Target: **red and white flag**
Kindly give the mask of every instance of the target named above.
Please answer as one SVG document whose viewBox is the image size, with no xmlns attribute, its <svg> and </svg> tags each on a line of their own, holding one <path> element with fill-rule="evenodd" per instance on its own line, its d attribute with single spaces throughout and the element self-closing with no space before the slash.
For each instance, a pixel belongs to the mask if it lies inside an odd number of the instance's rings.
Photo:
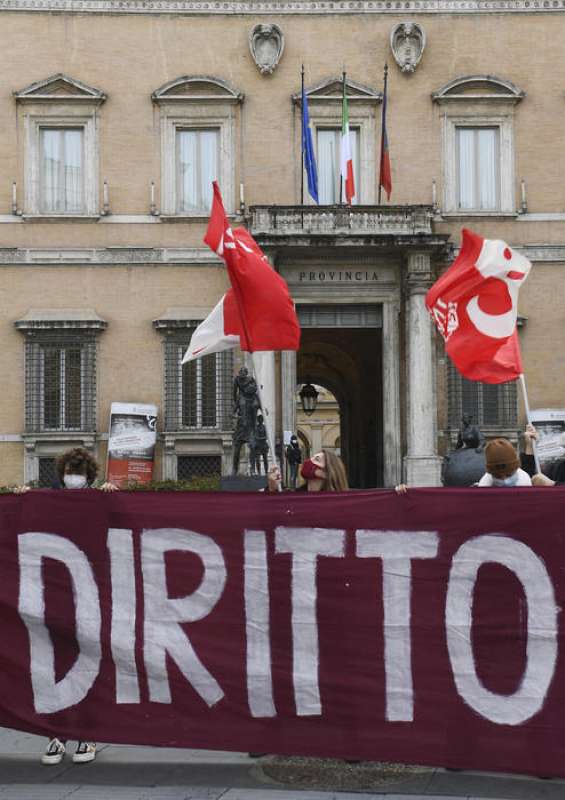
<svg viewBox="0 0 565 800">
<path fill-rule="evenodd" d="M 231 288 L 222 298 L 206 319 L 197 327 L 191 338 L 189 346 L 182 360 L 183 364 L 197 358 L 213 353 L 231 349 L 240 346 L 240 333 L 241 326 L 234 294 Z"/>
<path fill-rule="evenodd" d="M 352 143 L 350 130 L 345 76 L 344 74 L 343 87 L 342 112 L 342 127 L 340 145 L 340 167 L 342 194 L 341 201 L 351 205 L 356 193 L 353 165 Z"/>
<path fill-rule="evenodd" d="M 218 327 L 220 316 L 224 316 L 222 336 L 239 335 L 241 349 L 249 352 L 287 350 L 298 350 L 300 343 L 300 327 L 286 282 L 271 266 L 252 236 L 243 228 L 232 230 L 226 216 L 218 184 L 214 182 L 214 196 L 209 224 L 204 240 L 212 250 L 222 256 L 226 264 L 232 288 L 223 299 L 222 314 L 216 314 L 214 325 Z M 211 315 L 202 325 L 212 320 Z"/>
<path fill-rule="evenodd" d="M 498 240 L 487 240 L 467 229 L 463 229 L 461 251 L 453 264 L 426 294 L 426 305 L 445 341 L 446 351 L 459 372 L 467 379 L 495 384 L 517 379 L 523 371 L 516 326 L 519 289 L 529 274 L 532 265 L 525 257 L 514 251 L 505 242 Z"/>
</svg>

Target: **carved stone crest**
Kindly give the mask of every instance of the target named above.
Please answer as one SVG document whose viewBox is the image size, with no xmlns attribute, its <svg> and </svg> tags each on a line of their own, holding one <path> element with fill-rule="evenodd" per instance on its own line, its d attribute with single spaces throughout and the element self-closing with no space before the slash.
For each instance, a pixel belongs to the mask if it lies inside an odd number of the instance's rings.
<svg viewBox="0 0 565 800">
<path fill-rule="evenodd" d="M 272 74 L 277 66 L 282 56 L 284 49 L 284 36 L 281 29 L 275 24 L 258 24 L 251 31 L 249 35 L 249 43 L 252 56 L 261 74 Z"/>
<path fill-rule="evenodd" d="M 426 42 L 426 38 L 424 30 L 418 23 L 412 22 L 403 22 L 395 26 L 392 31 L 390 39 L 392 52 L 397 63 L 403 72 L 410 74 L 414 72 L 422 57 Z"/>
</svg>

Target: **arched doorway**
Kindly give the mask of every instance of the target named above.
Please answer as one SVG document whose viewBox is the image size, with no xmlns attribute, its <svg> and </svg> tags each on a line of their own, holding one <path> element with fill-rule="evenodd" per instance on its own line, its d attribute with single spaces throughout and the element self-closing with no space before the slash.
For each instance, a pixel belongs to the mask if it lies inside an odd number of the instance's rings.
<svg viewBox="0 0 565 800">
<path fill-rule="evenodd" d="M 305 458 L 323 449 L 330 450 L 340 456 L 339 446 L 341 427 L 341 415 L 338 401 L 334 394 L 326 387 L 316 384 L 318 395 L 316 410 L 312 415 L 308 415 L 303 411 L 298 391 L 296 397 L 296 408 L 297 432 L 302 450 Z"/>
<path fill-rule="evenodd" d="M 298 389 L 304 382 L 310 382 L 327 390 L 335 400 L 338 412 L 339 425 L 335 424 L 333 433 L 333 448 L 338 439 L 342 457 L 348 469 L 350 485 L 357 488 L 383 486 L 382 443 L 382 338 L 380 328 L 353 327 L 303 327 L 301 345 L 297 360 L 297 375 Z M 318 414 L 318 425 L 324 426 L 322 416 Z M 311 419 L 316 420 L 316 412 Z"/>
</svg>

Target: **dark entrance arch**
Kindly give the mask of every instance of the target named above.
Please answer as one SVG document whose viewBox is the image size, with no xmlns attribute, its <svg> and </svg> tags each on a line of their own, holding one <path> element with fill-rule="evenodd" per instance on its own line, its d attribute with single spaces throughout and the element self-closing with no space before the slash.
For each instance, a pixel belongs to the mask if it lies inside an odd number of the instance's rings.
<svg viewBox="0 0 565 800">
<path fill-rule="evenodd" d="M 341 455 L 347 466 L 351 486 L 355 488 L 383 486 L 382 438 L 382 330 L 378 328 L 311 327 L 303 329 L 300 349 L 297 361 L 297 380 L 299 384 L 307 381 L 327 387 L 334 395 L 339 405 L 340 415 Z"/>
</svg>

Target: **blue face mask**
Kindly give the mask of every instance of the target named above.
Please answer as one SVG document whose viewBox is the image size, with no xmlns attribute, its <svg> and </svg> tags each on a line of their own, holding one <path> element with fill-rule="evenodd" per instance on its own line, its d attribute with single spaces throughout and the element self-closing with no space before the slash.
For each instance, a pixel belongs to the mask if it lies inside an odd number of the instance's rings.
<svg viewBox="0 0 565 800">
<path fill-rule="evenodd" d="M 518 481 L 518 473 L 517 470 L 514 474 L 507 478 L 501 479 L 493 477 L 493 485 L 496 487 L 511 487 L 517 485 Z"/>
</svg>

